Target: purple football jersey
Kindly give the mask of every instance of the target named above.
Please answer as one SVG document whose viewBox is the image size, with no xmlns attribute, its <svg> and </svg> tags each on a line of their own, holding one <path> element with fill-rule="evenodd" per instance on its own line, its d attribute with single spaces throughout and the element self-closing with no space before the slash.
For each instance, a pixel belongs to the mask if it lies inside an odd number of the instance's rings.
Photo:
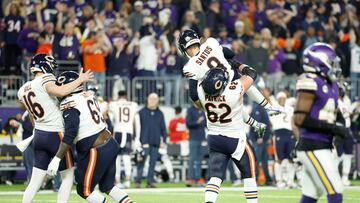
<svg viewBox="0 0 360 203">
<path fill-rule="evenodd" d="M 324 122 L 335 124 L 336 120 L 336 110 L 338 105 L 339 91 L 338 86 L 336 82 L 328 83 L 327 80 L 315 74 L 306 73 L 306 74 L 301 75 L 297 82 L 296 87 L 297 91 L 313 91 L 316 96 L 310 112 L 310 116 L 314 119 Z M 300 127 L 300 137 L 303 138 L 328 143 L 332 143 L 332 135 L 311 131 Z"/>
</svg>

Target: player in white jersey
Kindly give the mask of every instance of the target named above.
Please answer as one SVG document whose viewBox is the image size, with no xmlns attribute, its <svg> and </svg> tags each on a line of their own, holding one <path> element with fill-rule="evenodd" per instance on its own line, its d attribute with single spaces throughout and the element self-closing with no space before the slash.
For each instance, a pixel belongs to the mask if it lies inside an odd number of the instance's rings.
<svg viewBox="0 0 360 203">
<path fill-rule="evenodd" d="M 77 165 L 75 175 L 75 179 L 77 183 L 77 193 L 88 202 L 93 203 L 102 203 L 107 202 L 106 197 L 93 189 L 98 183 L 100 191 L 108 194 L 115 202 L 124 203 L 131 203 L 131 200 L 126 193 L 114 185 L 115 173 L 115 163 L 118 150 L 118 145 L 107 129 L 105 121 L 101 113 L 96 97 L 92 94 L 83 90 L 83 86 L 81 85 L 65 98 L 61 98 L 61 102 L 60 107 L 64 121 L 65 129 L 65 134 L 57 151 L 56 155 L 50 163 L 47 170 L 50 175 L 55 175 L 59 167 L 60 160 L 63 158 L 73 143 L 76 145 L 77 157 Z M 65 71 L 58 77 L 57 82 L 60 85 L 65 85 L 77 79 L 79 76 L 76 72 L 70 71 Z"/>
<path fill-rule="evenodd" d="M 295 168 L 290 156 L 295 147 L 296 140 L 293 134 L 292 129 L 292 120 L 294 108 L 286 104 L 287 96 L 285 92 L 279 92 L 276 96 L 277 101 L 281 107 L 282 106 L 284 110 L 283 114 L 270 117 L 270 120 L 274 134 L 273 141 L 275 149 L 275 159 L 276 161 L 274 166 L 275 176 L 277 187 L 281 188 L 290 187 L 294 187 Z"/>
<path fill-rule="evenodd" d="M 205 203 L 215 203 L 223 180 L 228 163 L 231 158 L 239 170 L 244 181 L 244 192 L 248 203 L 257 202 L 257 190 L 255 166 L 255 156 L 251 147 L 247 140 L 244 128 L 243 113 L 243 94 L 249 89 L 256 77 L 256 72 L 249 69 L 249 74 L 240 76 L 236 71 L 230 70 L 229 72 L 225 71 L 221 68 L 214 67 L 207 72 L 197 89 L 201 105 L 204 107 L 207 119 L 209 155 L 209 165 L 210 179 L 207 184 L 205 194 Z"/>
<path fill-rule="evenodd" d="M 235 55 L 230 49 L 222 47 L 216 39 L 209 37 L 204 43 L 200 45 L 200 40 L 198 36 L 195 31 L 191 30 L 186 30 L 179 36 L 179 48 L 182 53 L 190 59 L 183 68 L 183 72 L 186 77 L 190 79 L 189 82 L 189 88 L 190 96 L 192 100 L 197 106 L 201 108 L 199 100 L 197 93 L 197 88 L 198 81 L 204 77 L 206 72 L 210 69 L 215 67 L 219 67 L 229 72 L 231 70 L 240 71 L 243 75 L 250 67 L 244 64 L 241 64 L 236 61 L 230 59 Z M 247 95 L 253 100 L 258 103 L 262 106 L 268 111 L 270 115 L 277 114 L 281 113 L 281 110 L 272 106 L 259 91 L 255 86 L 251 86 L 247 92 Z"/>
<path fill-rule="evenodd" d="M 31 73 L 35 75 L 34 79 L 25 83 L 18 91 L 18 98 L 26 107 L 35 124 L 33 137 L 34 151 L 34 165 L 31 179 L 24 193 L 22 203 L 30 203 L 39 189 L 46 175 L 47 166 L 54 155 L 59 144 L 62 138 L 62 133 L 64 129 L 62 116 L 59 109 L 58 96 L 63 96 L 71 92 L 81 84 L 92 79 L 92 73 L 89 71 L 85 73 L 80 72 L 80 76 L 76 81 L 60 87 L 55 84 L 56 79 L 53 72 L 57 65 L 55 59 L 51 56 L 44 54 L 38 54 L 33 57 L 31 61 L 30 68 Z M 60 171 L 62 183 L 58 193 L 57 202 L 63 203 L 67 202 L 71 191 L 71 187 L 73 183 L 73 163 L 71 151 L 67 151 L 65 159 L 60 162 Z"/>
<path fill-rule="evenodd" d="M 140 123 L 138 112 L 138 104 L 127 99 L 127 91 L 119 91 L 118 96 L 119 99 L 110 103 L 109 108 L 109 113 L 112 114 L 112 122 L 114 126 L 114 132 L 113 134 L 115 139 L 118 143 L 120 147 L 119 154 L 116 160 L 116 172 L 115 179 L 117 184 L 120 184 L 121 160 L 122 160 L 124 168 L 125 176 L 125 180 L 123 184 L 125 188 L 130 188 L 131 173 L 132 169 L 131 158 L 132 147 L 134 138 L 135 135 L 139 133 Z"/>
<path fill-rule="evenodd" d="M 348 83 L 344 81 L 339 87 L 339 101 L 338 99 L 339 108 L 345 120 L 345 126 L 347 130 L 347 136 L 344 138 L 337 137 L 334 141 L 336 147 L 336 151 L 339 159 L 339 165 L 341 161 L 342 163 L 342 181 L 344 185 L 345 186 L 349 186 L 350 182 L 348 178 L 351 168 L 351 162 L 353 150 L 354 140 L 351 129 L 351 116 L 352 112 L 351 101 L 349 97 L 348 98 L 348 94 L 350 91 L 350 87 Z"/>
</svg>

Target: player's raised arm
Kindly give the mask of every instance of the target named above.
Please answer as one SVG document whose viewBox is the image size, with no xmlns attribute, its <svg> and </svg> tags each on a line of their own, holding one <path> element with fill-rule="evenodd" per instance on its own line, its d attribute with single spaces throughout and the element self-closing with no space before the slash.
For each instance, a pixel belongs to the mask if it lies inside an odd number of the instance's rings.
<svg viewBox="0 0 360 203">
<path fill-rule="evenodd" d="M 89 70 L 84 73 L 83 74 L 83 69 L 80 70 L 79 78 L 70 83 L 60 86 L 57 85 L 53 80 L 48 82 L 45 84 L 44 85 L 48 93 L 57 97 L 63 97 L 69 94 L 74 90 L 80 86 L 82 84 L 92 80 L 93 78 L 93 73 Z M 60 78 L 59 78 L 60 80 L 62 79 Z"/>
</svg>

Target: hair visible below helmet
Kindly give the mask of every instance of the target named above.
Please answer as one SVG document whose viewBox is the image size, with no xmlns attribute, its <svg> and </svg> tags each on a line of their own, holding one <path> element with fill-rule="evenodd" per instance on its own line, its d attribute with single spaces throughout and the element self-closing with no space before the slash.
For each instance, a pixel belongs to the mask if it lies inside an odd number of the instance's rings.
<svg viewBox="0 0 360 203">
<path fill-rule="evenodd" d="M 227 85 L 229 78 L 229 76 L 227 72 L 220 68 L 211 68 L 211 69 L 207 71 L 200 85 L 201 85 L 204 91 L 207 95 L 213 96 L 217 96 L 221 95 Z"/>
<path fill-rule="evenodd" d="M 306 73 L 307 72 L 312 72 L 320 75 L 331 80 L 331 81 L 335 81 L 339 78 L 338 77 L 341 72 L 341 70 L 339 66 L 339 61 L 340 61 L 336 54 L 335 50 L 329 45 L 325 43 L 318 42 L 313 44 L 304 50 L 303 55 L 303 67 Z"/>
<path fill-rule="evenodd" d="M 35 74 L 39 72 L 46 73 L 53 73 L 53 71 L 57 68 L 57 64 L 55 59 L 53 56 L 45 54 L 38 54 L 34 56 L 33 56 L 30 63 L 30 69 L 31 73 Z"/>
<path fill-rule="evenodd" d="M 56 83 L 59 86 L 61 86 L 72 82 L 76 80 L 79 76 L 80 75 L 76 72 L 72 71 L 66 71 L 62 73 L 58 76 Z M 72 91 L 72 93 L 79 93 L 83 91 L 83 86 L 81 83 L 81 85 Z"/>
<path fill-rule="evenodd" d="M 94 94 L 92 95 L 99 96 L 99 86 L 95 84 L 90 83 L 90 85 L 89 83 L 86 87 L 86 90 L 91 92 Z"/>
<path fill-rule="evenodd" d="M 195 44 L 199 44 L 200 46 L 200 39 L 196 32 L 194 30 L 188 29 L 190 30 L 186 30 L 180 34 L 178 42 L 179 48 L 182 53 L 183 54 L 189 57 L 189 56 L 186 51 L 187 48 Z"/>
</svg>

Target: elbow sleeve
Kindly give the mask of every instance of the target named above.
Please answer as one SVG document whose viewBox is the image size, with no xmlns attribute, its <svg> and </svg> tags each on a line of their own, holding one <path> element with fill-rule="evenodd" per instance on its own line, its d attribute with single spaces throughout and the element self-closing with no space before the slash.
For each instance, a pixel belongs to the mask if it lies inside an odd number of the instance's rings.
<svg viewBox="0 0 360 203">
<path fill-rule="evenodd" d="M 197 85 L 198 81 L 196 80 L 190 79 L 189 82 L 189 93 L 191 100 L 195 102 L 195 101 L 199 100 L 197 89 Z"/>
<path fill-rule="evenodd" d="M 63 113 L 63 117 L 65 125 L 65 132 L 62 141 L 63 142 L 69 145 L 72 145 L 73 141 L 77 135 L 79 129 L 80 119 L 79 120 L 80 113 L 77 109 L 73 108 L 72 108 L 65 110 Z"/>
</svg>

